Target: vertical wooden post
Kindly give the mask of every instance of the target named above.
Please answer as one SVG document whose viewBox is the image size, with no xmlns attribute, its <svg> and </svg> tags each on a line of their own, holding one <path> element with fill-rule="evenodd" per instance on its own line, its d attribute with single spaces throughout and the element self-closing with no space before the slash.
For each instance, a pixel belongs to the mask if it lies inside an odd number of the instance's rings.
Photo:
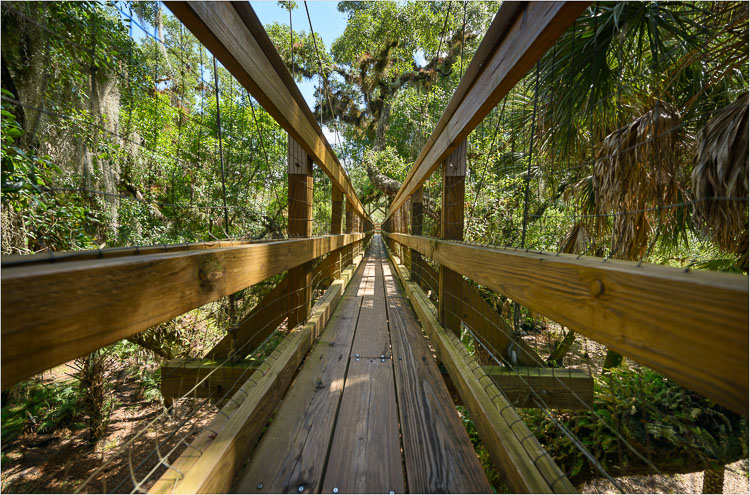
<svg viewBox="0 0 750 495">
<path fill-rule="evenodd" d="M 342 234 L 342 217 L 344 205 L 343 192 L 336 186 L 332 184 L 332 203 L 331 226 L 330 233 L 333 235 Z M 340 278 L 341 274 L 341 249 L 338 249 L 329 255 L 335 257 L 332 277 L 334 280 Z"/>
<path fill-rule="evenodd" d="M 423 223 L 423 189 L 421 185 L 411 197 L 412 212 L 411 213 L 411 235 L 420 236 L 422 235 Z M 420 267 L 421 259 L 421 255 L 418 251 L 411 249 L 411 270 L 410 279 L 418 285 L 421 285 L 421 271 Z"/>
<path fill-rule="evenodd" d="M 347 198 L 346 202 L 345 223 L 345 233 L 354 233 L 354 224 L 355 214 L 353 210 L 353 206 Z M 354 255 L 354 247 L 352 243 L 344 248 L 343 254 L 344 254 L 345 261 L 349 263 L 353 261 Z"/>
<path fill-rule="evenodd" d="M 465 188 L 466 162 L 467 143 L 464 139 L 443 164 L 443 179 L 441 229 L 442 238 L 452 240 L 463 240 Z M 460 316 L 462 312 L 461 275 L 441 265 L 439 280 L 439 311 L 441 322 L 445 327 L 453 331 L 456 335 L 460 335 Z"/>
<path fill-rule="evenodd" d="M 310 237 L 312 233 L 312 207 L 313 189 L 312 160 L 295 140 L 289 135 L 288 142 L 288 194 L 289 208 L 288 231 L 290 237 Z M 307 320 L 309 314 L 312 288 L 311 283 L 311 262 L 307 262 L 289 270 L 288 274 L 289 288 L 289 299 L 288 328 L 291 329 Z"/>
</svg>

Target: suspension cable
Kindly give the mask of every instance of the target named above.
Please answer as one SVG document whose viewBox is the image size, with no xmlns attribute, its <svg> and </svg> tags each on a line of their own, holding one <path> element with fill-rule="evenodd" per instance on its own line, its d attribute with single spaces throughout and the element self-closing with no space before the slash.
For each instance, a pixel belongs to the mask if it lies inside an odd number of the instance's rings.
<svg viewBox="0 0 750 495">
<path fill-rule="evenodd" d="M 218 79 L 218 75 L 216 58 L 214 55 L 213 60 L 215 94 L 217 109 L 217 127 L 218 135 L 219 155 L 221 167 L 222 191 L 222 195 L 224 214 L 224 232 L 228 237 L 229 225 L 228 212 L 226 198 L 226 191 L 225 170 L 223 152 L 221 120 L 220 105 Z"/>
</svg>

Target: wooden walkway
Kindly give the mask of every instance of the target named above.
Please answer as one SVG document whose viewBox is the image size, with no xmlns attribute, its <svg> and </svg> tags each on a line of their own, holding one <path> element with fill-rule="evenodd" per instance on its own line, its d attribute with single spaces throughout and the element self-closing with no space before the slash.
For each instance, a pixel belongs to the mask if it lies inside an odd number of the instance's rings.
<svg viewBox="0 0 750 495">
<path fill-rule="evenodd" d="M 360 267 L 325 330 L 307 358 L 234 488 L 235 493 L 405 493 L 485 493 L 491 490 L 413 311 L 391 271 L 381 236 L 375 236 L 365 262 Z"/>
</svg>

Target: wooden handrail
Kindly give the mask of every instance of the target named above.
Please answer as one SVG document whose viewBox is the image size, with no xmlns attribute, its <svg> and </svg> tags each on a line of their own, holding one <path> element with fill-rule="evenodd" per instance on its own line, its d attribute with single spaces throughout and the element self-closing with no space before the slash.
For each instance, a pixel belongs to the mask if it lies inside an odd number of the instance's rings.
<svg viewBox="0 0 750 495">
<path fill-rule="evenodd" d="M 515 410 L 473 356 L 469 355 L 456 335 L 440 323 L 430 309 L 426 296 L 416 283 L 409 281 L 406 268 L 397 264 L 392 253 L 388 251 L 390 259 L 409 299 L 440 361 L 444 364 L 463 402 L 467 407 L 496 467 L 502 471 L 511 489 L 518 493 L 572 493 L 576 490 L 549 455 L 544 455 L 544 450 Z"/>
<path fill-rule="evenodd" d="M 575 20 L 590 2 L 569 2 L 503 2 L 494 20 L 446 109 L 408 174 L 392 203 L 384 222 L 425 182 L 436 169 L 543 55 Z"/>
<path fill-rule="evenodd" d="M 23 379 L 127 337 L 185 312 L 233 293 L 330 252 L 360 241 L 369 234 L 355 233 L 252 244 L 196 251 L 184 251 L 70 262 L 23 265 L 2 269 L 2 389 Z"/>
<path fill-rule="evenodd" d="M 552 253 L 529 252 L 473 245 L 405 234 L 383 233 L 386 237 L 418 251 L 445 266 L 639 362 L 735 411 L 746 416 L 748 408 L 748 282 L 746 277 L 732 274 L 684 270 L 670 267 Z"/>
<path fill-rule="evenodd" d="M 292 77 L 256 15 L 248 2 L 166 2 L 167 6 L 201 43 L 209 49 L 229 72 L 251 93 L 271 116 L 295 139 L 323 170 L 336 187 L 340 189 L 360 216 L 369 219 L 348 177 L 305 101 Z"/>
</svg>

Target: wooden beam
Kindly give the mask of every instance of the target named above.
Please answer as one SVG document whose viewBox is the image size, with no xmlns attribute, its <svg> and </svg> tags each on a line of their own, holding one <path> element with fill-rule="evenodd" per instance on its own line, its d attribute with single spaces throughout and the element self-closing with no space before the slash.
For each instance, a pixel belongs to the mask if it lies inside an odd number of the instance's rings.
<svg viewBox="0 0 750 495">
<path fill-rule="evenodd" d="M 548 364 L 543 361 L 533 349 L 521 339 L 515 337 L 512 327 L 482 298 L 478 290 L 465 281 L 462 276 L 458 282 L 461 296 L 460 313 L 460 318 L 492 353 L 502 357 L 508 363 L 515 365 L 544 367 Z M 515 352 L 515 363 L 510 352 L 511 344 Z"/>
<path fill-rule="evenodd" d="M 98 259 L 107 259 L 128 256 L 156 254 L 209 249 L 245 245 L 268 241 L 238 240 L 200 242 L 164 245 L 156 245 L 129 247 L 117 247 L 92 250 L 72 251 L 54 251 L 25 255 L 3 255 L 1 263 L 3 269 L 32 264 L 59 263 L 73 261 L 80 261 Z"/>
<path fill-rule="evenodd" d="M 217 400 L 221 399 L 224 395 L 231 396 L 239 389 L 250 376 L 259 363 L 255 360 L 246 360 L 235 362 L 227 362 L 209 359 L 173 359 L 161 366 L 161 395 L 166 399 L 181 398 L 190 391 L 189 397 L 211 397 Z M 197 384 L 206 377 L 203 383 Z"/>
<path fill-rule="evenodd" d="M 308 237 L 312 236 L 313 192 L 312 159 L 305 151 L 290 135 L 288 141 L 288 228 L 289 238 Z M 312 262 L 308 261 L 290 269 L 287 276 L 289 293 L 288 312 L 288 328 L 293 328 L 307 319 L 309 313 L 312 293 Z"/>
<path fill-rule="evenodd" d="M 451 240 L 463 240 L 464 220 L 465 183 L 467 161 L 467 141 L 463 140 L 442 164 L 442 197 L 441 220 L 441 238 Z M 462 297 L 462 276 L 441 264 L 439 270 L 439 319 L 443 326 L 451 330 L 459 337 L 461 329 Z"/>
<path fill-rule="evenodd" d="M 413 248 L 471 279 L 608 347 L 743 415 L 748 412 L 748 279 L 744 276 L 722 273 L 683 270 L 675 268 L 615 260 L 606 260 L 562 254 L 517 251 L 510 249 L 476 246 L 429 238 L 390 233 L 385 235 Z"/>
<path fill-rule="evenodd" d="M 537 396 L 543 400 L 543 405 L 548 408 L 558 409 L 587 410 L 593 408 L 593 378 L 588 374 L 580 370 L 538 367 L 517 367 L 512 370 L 498 366 L 485 366 L 484 370 L 515 407 L 528 408 L 539 408 Z"/>
<path fill-rule="evenodd" d="M 424 183 L 440 164 L 468 135 L 558 39 L 587 6 L 590 2 L 504 2 L 498 12 L 451 100 L 391 204 L 388 217 L 419 187 Z"/>
<path fill-rule="evenodd" d="M 510 488 L 517 493 L 574 493 L 575 489 L 552 459 L 543 449 L 511 404 L 452 332 L 446 329 L 438 322 L 424 294 L 416 284 L 409 281 L 405 267 L 397 265 L 391 256 L 394 268 L 419 319 L 437 353 L 437 358 L 443 363 L 469 412 L 495 465 L 503 474 Z"/>
<path fill-rule="evenodd" d="M 234 358 L 241 359 L 249 354 L 283 323 L 287 316 L 289 302 L 288 297 L 288 278 L 284 277 L 276 286 L 263 297 L 249 313 L 206 354 L 206 358 L 215 359 L 225 359 L 234 353 Z"/>
<path fill-rule="evenodd" d="M 361 240 L 365 234 L 347 234 L 251 244 L 223 248 L 61 263 L 35 264 L 2 269 L 2 388 L 7 387 L 25 378 L 93 351 L 208 303 L 257 283 L 300 264 Z"/>
<path fill-rule="evenodd" d="M 347 174 L 341 165 L 281 58 L 249 3 L 237 2 L 168 2 L 167 6 L 201 43 L 209 49 L 229 72 L 251 93 L 266 110 L 303 148 L 315 161 L 352 204 L 354 209 L 362 215 L 366 215 Z"/>
<path fill-rule="evenodd" d="M 422 235 L 423 225 L 423 188 L 420 186 L 411 197 L 412 210 L 411 221 L 411 235 Z M 421 256 L 419 252 L 415 250 L 411 250 L 411 261 L 410 280 L 411 280 L 418 284 L 420 283 L 420 274 Z"/>
<path fill-rule="evenodd" d="M 209 425 L 191 444 L 172 465 L 176 469 L 168 469 L 149 491 L 149 493 L 228 493 L 237 472 L 249 455 L 295 375 L 297 369 L 328 321 L 358 266 L 360 258 L 344 272 L 342 279 L 335 281 L 314 309 L 308 322 L 289 334 L 274 352 L 244 384 Z"/>
</svg>

